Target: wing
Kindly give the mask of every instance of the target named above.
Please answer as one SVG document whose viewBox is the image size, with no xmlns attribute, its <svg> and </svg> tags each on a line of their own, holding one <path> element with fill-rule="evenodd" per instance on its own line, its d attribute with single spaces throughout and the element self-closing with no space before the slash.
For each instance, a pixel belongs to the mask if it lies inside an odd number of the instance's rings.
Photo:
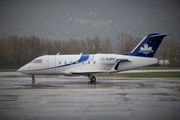
<svg viewBox="0 0 180 120">
<path fill-rule="evenodd" d="M 132 62 L 130 60 L 126 59 L 118 59 L 116 63 L 114 65 L 110 70 L 98 70 L 84 71 L 69 71 L 68 73 L 72 75 L 85 75 L 94 74 L 107 73 L 117 72 L 118 68 L 120 64 L 120 63 L 125 62 Z"/>
</svg>

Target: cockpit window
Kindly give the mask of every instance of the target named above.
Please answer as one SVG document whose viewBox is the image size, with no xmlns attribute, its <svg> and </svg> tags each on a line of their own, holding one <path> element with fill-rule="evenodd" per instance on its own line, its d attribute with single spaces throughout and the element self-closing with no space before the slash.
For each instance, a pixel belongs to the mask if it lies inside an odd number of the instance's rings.
<svg viewBox="0 0 180 120">
<path fill-rule="evenodd" d="M 42 63 L 42 59 L 36 59 L 31 62 L 33 63 Z"/>
</svg>

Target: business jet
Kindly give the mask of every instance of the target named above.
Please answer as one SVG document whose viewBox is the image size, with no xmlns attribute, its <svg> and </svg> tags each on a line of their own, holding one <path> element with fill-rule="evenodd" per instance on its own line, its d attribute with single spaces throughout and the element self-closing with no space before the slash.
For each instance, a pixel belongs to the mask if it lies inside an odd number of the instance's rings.
<svg viewBox="0 0 180 120">
<path fill-rule="evenodd" d="M 129 53 L 121 54 L 99 54 L 101 53 L 93 54 L 83 54 L 83 53 L 75 55 L 58 55 L 60 54 L 54 55 L 46 55 L 35 58 L 35 59 L 23 66 L 19 69 L 16 71 L 23 73 L 23 74 L 27 74 L 32 76 L 32 83 L 35 83 L 35 75 L 57 75 L 74 76 L 83 75 L 87 76 L 90 80 L 92 82 L 96 82 L 96 78 L 95 76 L 103 74 L 114 73 L 115 73 L 132 69 L 150 65 L 158 63 L 157 62 L 157 58 L 153 58 L 153 57 L 157 50 L 163 39 L 163 38 L 167 36 L 167 34 L 155 33 L 154 33 L 146 35 L 143 40 Z"/>
</svg>

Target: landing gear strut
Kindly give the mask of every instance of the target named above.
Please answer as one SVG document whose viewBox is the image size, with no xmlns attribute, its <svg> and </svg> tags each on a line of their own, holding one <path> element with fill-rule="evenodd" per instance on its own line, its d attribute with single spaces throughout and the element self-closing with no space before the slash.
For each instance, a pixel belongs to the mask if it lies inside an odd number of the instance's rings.
<svg viewBox="0 0 180 120">
<path fill-rule="evenodd" d="M 96 80 L 96 77 L 90 75 L 87 77 L 91 80 L 92 84 L 94 82 L 95 84 Z"/>
<path fill-rule="evenodd" d="M 35 78 L 33 74 L 32 77 L 32 83 L 35 83 Z"/>
</svg>

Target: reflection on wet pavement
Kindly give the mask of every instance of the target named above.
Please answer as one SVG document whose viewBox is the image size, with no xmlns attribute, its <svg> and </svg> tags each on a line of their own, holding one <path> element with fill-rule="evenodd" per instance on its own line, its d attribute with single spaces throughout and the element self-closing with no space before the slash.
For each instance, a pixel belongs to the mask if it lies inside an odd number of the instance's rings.
<svg viewBox="0 0 180 120">
<path fill-rule="evenodd" d="M 51 119 L 79 119 L 114 120 L 119 119 L 132 120 L 160 120 L 158 119 L 168 120 L 172 119 L 175 120 L 179 120 L 180 116 L 180 86 L 179 88 L 180 79 L 164 79 L 155 78 L 151 79 L 143 78 L 107 78 L 99 77 L 96 83 L 90 83 L 86 77 L 73 77 L 51 76 L 44 76 L 36 77 L 36 83 L 34 84 L 31 83 L 31 78 L 27 76 L 18 76 L 14 75 L 14 77 L 10 76 L 4 77 L 0 76 L 0 112 L 1 114 L 0 119 L 6 119 L 10 120 L 19 119 L 44 119 L 42 120 Z"/>
</svg>

